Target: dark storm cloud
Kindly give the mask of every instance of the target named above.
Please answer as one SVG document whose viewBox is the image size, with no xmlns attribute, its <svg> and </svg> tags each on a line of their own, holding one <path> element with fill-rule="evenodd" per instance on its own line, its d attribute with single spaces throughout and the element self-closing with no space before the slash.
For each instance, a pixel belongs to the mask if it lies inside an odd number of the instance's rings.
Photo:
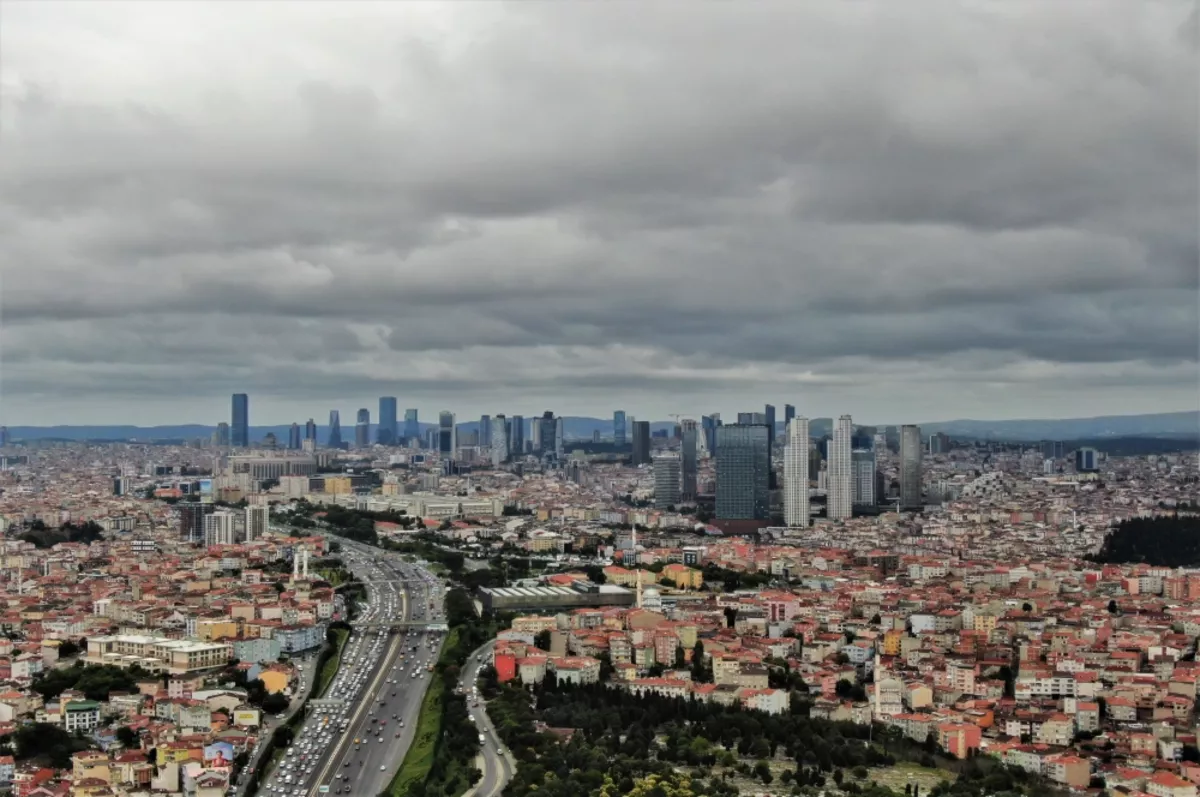
<svg viewBox="0 0 1200 797">
<path fill-rule="evenodd" d="M 116 15 L 89 5 L 23 4 L 7 9 L 0 50 L 0 123 L 4 128 L 0 202 L 6 415 L 48 422 L 62 390 L 86 390 L 107 413 L 137 397 L 170 400 L 193 419 L 224 413 L 225 393 L 242 388 L 294 408 L 396 393 L 468 411 L 564 401 L 564 411 L 596 412 L 629 396 L 650 413 L 709 410 L 813 396 L 812 415 L 848 408 L 880 417 L 918 405 L 922 416 L 1071 414 L 1083 387 L 1101 387 L 1090 412 L 1192 407 L 1197 373 L 1197 92 L 1194 6 L 1187 3 L 1090 3 L 875 5 L 705 5 L 517 4 L 249 5 L 133 4 Z"/>
</svg>

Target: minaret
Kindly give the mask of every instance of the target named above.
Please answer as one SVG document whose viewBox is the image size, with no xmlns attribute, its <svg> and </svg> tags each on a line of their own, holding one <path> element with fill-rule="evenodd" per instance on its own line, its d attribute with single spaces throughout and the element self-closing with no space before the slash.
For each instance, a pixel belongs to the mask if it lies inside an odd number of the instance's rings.
<svg viewBox="0 0 1200 797">
<path fill-rule="evenodd" d="M 643 607 L 643 587 L 638 560 L 637 551 L 636 523 L 632 523 L 632 546 L 634 561 L 634 569 L 636 588 L 636 605 L 639 610 Z"/>
</svg>

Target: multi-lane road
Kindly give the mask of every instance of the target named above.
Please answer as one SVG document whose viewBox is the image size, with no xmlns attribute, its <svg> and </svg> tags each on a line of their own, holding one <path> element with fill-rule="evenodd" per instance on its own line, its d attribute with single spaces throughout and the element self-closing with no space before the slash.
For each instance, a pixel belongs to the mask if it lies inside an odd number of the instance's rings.
<svg viewBox="0 0 1200 797">
<path fill-rule="evenodd" d="M 413 738 L 421 703 L 442 645 L 442 633 L 419 627 L 395 630 L 382 628 L 354 633 L 344 652 L 341 667 L 324 699 L 309 707 L 308 714 L 284 760 L 265 781 L 262 793 L 275 797 L 318 797 L 323 794 L 375 795 L 383 791 L 397 770 Z M 343 558 L 354 576 L 367 583 L 368 604 L 355 624 L 399 622 L 443 623 L 443 587 L 438 579 L 422 568 L 372 548 L 342 541 Z"/>
<path fill-rule="evenodd" d="M 516 761 L 500 740 L 492 723 L 486 714 L 484 702 L 477 693 L 476 686 L 479 670 L 490 662 L 494 640 L 481 647 L 472 654 L 463 668 L 459 688 L 466 697 L 468 712 L 481 737 L 481 750 L 476 762 L 482 773 L 482 777 L 468 793 L 466 797 L 498 797 L 511 779 L 516 768 Z"/>
</svg>

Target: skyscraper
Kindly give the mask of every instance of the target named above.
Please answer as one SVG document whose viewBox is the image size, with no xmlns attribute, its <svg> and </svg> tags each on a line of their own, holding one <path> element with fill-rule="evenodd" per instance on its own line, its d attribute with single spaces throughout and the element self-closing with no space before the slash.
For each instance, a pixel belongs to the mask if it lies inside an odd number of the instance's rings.
<svg viewBox="0 0 1200 797">
<path fill-rule="evenodd" d="M 717 449 L 717 436 L 716 431 L 722 424 L 719 412 L 707 416 L 703 416 L 701 420 L 702 428 L 705 438 L 705 443 L 710 456 L 715 456 Z"/>
<path fill-rule="evenodd" d="M 631 464 L 636 467 L 650 462 L 650 421 L 634 421 L 632 425 L 632 451 Z"/>
<path fill-rule="evenodd" d="M 457 445 L 455 414 L 449 411 L 443 411 L 439 413 L 438 436 L 438 450 L 443 458 L 451 459 L 455 457 Z"/>
<path fill-rule="evenodd" d="M 902 507 L 923 507 L 922 472 L 922 458 L 923 448 L 920 427 L 916 425 L 902 425 L 900 431 L 900 503 Z"/>
<path fill-rule="evenodd" d="M 785 524 L 794 527 L 808 527 L 810 518 L 809 487 L 809 452 L 810 444 L 808 418 L 794 417 L 787 424 L 785 431 L 783 500 Z"/>
<path fill-rule="evenodd" d="M 696 421 L 691 419 L 685 419 L 682 424 L 681 463 L 682 487 L 681 499 L 685 501 L 694 501 L 697 496 L 698 442 L 698 429 Z"/>
<path fill-rule="evenodd" d="M 555 447 L 557 424 L 552 411 L 545 411 L 541 417 L 535 421 L 537 428 L 536 452 L 543 455 L 554 453 Z"/>
<path fill-rule="evenodd" d="M 717 428 L 717 464 L 716 517 L 723 519 L 738 519 L 761 520 L 768 518 L 769 508 L 770 442 L 766 424 L 738 424 Z"/>
<path fill-rule="evenodd" d="M 226 447 L 230 445 L 230 428 L 228 423 L 224 422 L 219 422 L 216 431 L 216 444 L 222 447 Z"/>
<path fill-rule="evenodd" d="M 614 445 L 618 448 L 623 447 L 626 443 L 626 416 L 624 411 L 620 410 L 615 410 L 613 416 L 613 431 Z"/>
<path fill-rule="evenodd" d="M 562 416 L 558 416 L 555 421 L 554 452 L 557 458 L 561 460 L 564 456 L 565 434 L 565 422 Z"/>
<path fill-rule="evenodd" d="M 509 441 L 508 436 L 509 424 L 504 414 L 497 414 L 491 424 L 490 450 L 492 466 L 499 467 L 507 461 L 509 456 Z"/>
<path fill-rule="evenodd" d="M 877 503 L 876 496 L 876 463 L 874 451 L 870 449 L 856 449 L 851 452 L 852 480 L 853 484 L 852 495 L 853 504 L 857 506 L 873 506 Z"/>
<path fill-rule="evenodd" d="M 478 426 L 478 445 L 481 447 L 490 447 L 492 444 L 492 419 L 490 415 L 485 414 L 481 416 Z"/>
<path fill-rule="evenodd" d="M 764 414 L 766 423 L 768 427 L 771 440 L 773 441 L 776 436 L 776 409 L 774 405 L 770 404 L 766 404 Z"/>
<path fill-rule="evenodd" d="M 1082 447 L 1075 450 L 1074 454 L 1075 464 L 1075 470 L 1080 473 L 1084 473 L 1095 472 L 1099 470 L 1099 458 L 1097 449 L 1088 447 Z"/>
<path fill-rule="evenodd" d="M 355 431 L 355 444 L 357 448 L 367 448 L 370 444 L 370 439 L 369 435 L 370 425 L 370 416 L 369 409 L 362 408 L 357 411 Z"/>
<path fill-rule="evenodd" d="M 291 450 L 299 450 L 301 447 L 301 431 L 298 423 L 292 423 L 289 430 L 288 449 Z"/>
<path fill-rule="evenodd" d="M 784 425 L 785 437 L 787 433 L 787 427 L 795 416 L 795 406 L 790 404 L 785 404 L 784 413 Z"/>
<path fill-rule="evenodd" d="M 232 415 L 230 427 L 231 434 L 230 439 L 231 445 L 235 447 L 245 447 L 249 445 L 248 395 L 244 393 L 239 393 L 232 396 Z"/>
<path fill-rule="evenodd" d="M 397 399 L 393 397 L 380 397 L 379 402 L 379 410 L 377 434 L 377 442 L 383 445 L 395 445 L 397 441 Z"/>
<path fill-rule="evenodd" d="M 317 439 L 317 426 L 314 419 L 310 418 L 306 423 L 304 437 L 305 440 L 311 440 L 315 442 Z"/>
<path fill-rule="evenodd" d="M 929 436 L 929 454 L 942 454 L 949 452 L 949 436 L 942 432 L 938 432 Z"/>
<path fill-rule="evenodd" d="M 509 450 L 511 455 L 518 457 L 524 456 L 525 448 L 525 428 L 523 415 L 513 415 L 511 421 L 511 427 L 509 437 Z"/>
<path fill-rule="evenodd" d="M 828 446 L 828 463 L 827 516 L 831 519 L 846 519 L 852 517 L 853 487 L 851 460 L 851 437 L 854 433 L 851 415 L 841 415 L 834 424 L 833 434 Z"/>
<path fill-rule="evenodd" d="M 737 423 L 740 425 L 767 425 L 767 417 L 765 413 L 745 412 L 739 412 L 737 415 Z"/>
<path fill-rule="evenodd" d="M 329 430 L 327 440 L 327 447 L 335 449 L 341 449 L 343 444 L 340 428 L 340 415 L 338 410 L 331 410 L 329 418 Z"/>
<path fill-rule="evenodd" d="M 653 470 L 655 485 L 655 508 L 661 510 L 678 506 L 680 502 L 681 465 L 680 458 L 673 454 L 663 454 L 653 458 Z"/>
</svg>

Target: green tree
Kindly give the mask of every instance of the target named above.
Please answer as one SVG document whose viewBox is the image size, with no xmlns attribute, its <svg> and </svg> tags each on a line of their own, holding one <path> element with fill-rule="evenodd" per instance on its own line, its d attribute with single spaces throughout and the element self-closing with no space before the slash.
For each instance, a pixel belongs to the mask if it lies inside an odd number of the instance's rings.
<svg viewBox="0 0 1200 797">
<path fill-rule="evenodd" d="M 120 726 L 116 732 L 116 736 L 121 745 L 127 749 L 134 749 L 140 746 L 140 740 L 139 735 L 128 726 Z"/>
</svg>

